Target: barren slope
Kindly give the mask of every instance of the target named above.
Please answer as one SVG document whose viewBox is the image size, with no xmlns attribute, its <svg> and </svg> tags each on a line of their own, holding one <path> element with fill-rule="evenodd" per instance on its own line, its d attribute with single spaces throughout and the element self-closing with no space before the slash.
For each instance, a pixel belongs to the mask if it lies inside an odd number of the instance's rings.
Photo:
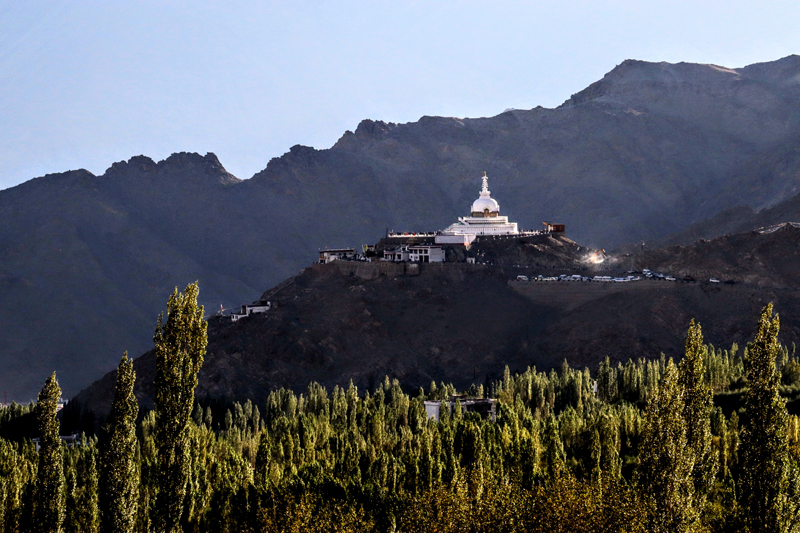
<svg viewBox="0 0 800 533">
<path fill-rule="evenodd" d="M 761 272 L 784 283 L 763 284 L 740 282 L 733 285 L 655 281 L 623 283 L 575 282 L 515 282 L 516 274 L 556 273 L 562 270 L 538 266 L 516 267 L 495 265 L 437 264 L 409 265 L 350 263 L 315 265 L 261 296 L 277 304 L 272 311 L 233 323 L 224 317 L 210 320 L 208 354 L 200 376 L 197 396 L 263 402 L 269 391 L 285 386 L 301 392 L 311 380 L 329 387 L 350 383 L 369 388 L 384 376 L 397 377 L 408 388 L 430 385 L 431 380 L 451 382 L 461 389 L 499 377 L 506 365 L 513 371 L 536 365 L 541 369 L 559 366 L 562 360 L 595 370 L 598 362 L 607 356 L 614 360 L 643 357 L 681 356 L 690 319 L 695 318 L 703 325 L 706 341 L 727 348 L 733 341 L 743 345 L 751 338 L 760 309 L 771 301 L 781 315 L 781 340 L 785 343 L 800 342 L 800 290 L 795 282 L 800 265 L 787 251 L 796 245 L 795 234 L 783 229 L 767 235 L 748 234 L 729 241 L 730 258 L 740 257 L 730 247 L 756 251 L 756 260 L 764 259 Z M 113 392 L 114 374 L 109 374 L 80 394 L 76 400 L 101 413 L 108 409 Z M 146 406 L 151 404 L 154 363 L 152 351 L 136 360 L 137 396 Z M 721 270 L 729 256 L 706 253 L 707 264 Z"/>
</svg>

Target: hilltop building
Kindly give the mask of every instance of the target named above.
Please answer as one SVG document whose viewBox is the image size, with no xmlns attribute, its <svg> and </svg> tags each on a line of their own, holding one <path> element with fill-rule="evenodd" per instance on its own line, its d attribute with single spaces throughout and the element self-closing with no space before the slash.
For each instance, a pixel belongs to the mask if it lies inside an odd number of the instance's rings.
<svg viewBox="0 0 800 533">
<path fill-rule="evenodd" d="M 471 209 L 471 215 L 467 217 L 459 217 L 457 222 L 444 229 L 435 238 L 436 244 L 470 244 L 477 236 L 488 235 L 519 235 L 518 223 L 508 221 L 508 217 L 499 215 L 499 203 L 491 197 L 488 187 L 488 178 L 485 172 L 482 178 L 482 187 L 479 193 L 479 198 L 473 202 Z"/>
<path fill-rule="evenodd" d="M 445 253 L 442 246 L 422 244 L 414 245 L 402 244 L 402 245 L 384 250 L 383 257 L 384 261 L 400 262 L 404 261 L 428 263 L 441 262 L 445 262 Z"/>
<path fill-rule="evenodd" d="M 268 302 L 258 302 L 258 303 L 242 305 L 240 313 L 231 313 L 231 320 L 235 322 L 252 314 L 262 314 L 268 312 L 272 306 L 271 302 L 267 301 Z"/>
<path fill-rule="evenodd" d="M 331 249 L 319 250 L 319 264 L 326 264 L 336 260 L 350 260 L 355 259 L 356 254 L 354 248 L 343 248 L 339 249 Z"/>
<path fill-rule="evenodd" d="M 478 198 L 472 203 L 469 216 L 458 217 L 458 221 L 439 231 L 403 232 L 387 231 L 385 236 L 378 244 L 362 246 L 362 255 L 357 254 L 354 248 L 319 249 L 318 261 L 321 265 L 337 261 L 392 262 L 415 263 L 439 263 L 448 261 L 476 263 L 476 257 L 465 257 L 465 251 L 471 250 L 472 244 L 481 241 L 499 241 L 524 239 L 554 233 L 564 233 L 564 224 L 545 222 L 543 230 L 520 230 L 517 222 L 510 222 L 507 216 L 501 216 L 499 202 L 492 197 L 488 187 L 488 177 L 484 171 Z"/>
<path fill-rule="evenodd" d="M 565 226 L 563 223 L 549 222 L 543 222 L 544 228 L 545 233 L 557 234 L 565 234 Z"/>
<path fill-rule="evenodd" d="M 450 416 L 454 412 L 457 400 L 460 404 L 463 413 L 478 413 L 482 419 L 488 419 L 495 420 L 496 416 L 495 407 L 496 399 L 473 398 L 469 398 L 458 396 L 451 396 L 447 401 L 424 401 L 424 403 L 428 417 L 433 418 L 438 422 L 440 417 L 440 411 L 442 406 L 449 407 Z"/>
</svg>

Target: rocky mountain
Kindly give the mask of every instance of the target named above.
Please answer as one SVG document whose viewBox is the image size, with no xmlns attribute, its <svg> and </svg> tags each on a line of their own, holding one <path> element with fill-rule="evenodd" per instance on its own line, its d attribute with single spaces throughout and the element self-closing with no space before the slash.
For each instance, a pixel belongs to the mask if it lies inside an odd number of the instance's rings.
<svg viewBox="0 0 800 533">
<path fill-rule="evenodd" d="M 81 170 L 41 177 L 0 193 L 0 355 L 5 371 L 0 376 L 0 389 L 19 401 L 32 397 L 51 370 L 57 370 L 66 395 L 73 394 L 102 372 L 114 367 L 123 349 L 138 354 L 147 348 L 156 317 L 172 287 L 200 279 L 202 300 L 210 308 L 240 304 L 312 262 L 317 248 L 376 242 L 387 229 L 417 231 L 443 228 L 468 209 L 478 190 L 480 172 L 486 170 L 502 212 L 525 228 L 537 228 L 543 219 L 564 222 L 573 240 L 594 248 L 661 238 L 739 204 L 756 210 L 775 206 L 799 192 L 794 152 L 800 132 L 800 56 L 791 57 L 732 70 L 712 65 L 625 62 L 556 109 L 511 110 L 494 117 L 473 119 L 425 117 L 414 123 L 396 124 L 365 120 L 326 151 L 296 145 L 250 179 L 239 180 L 227 173 L 214 155 L 176 154 L 159 163 L 141 156 L 113 165 L 100 177 Z"/>
<path fill-rule="evenodd" d="M 795 222 L 800 221 L 800 195 L 796 195 L 780 202 L 773 206 L 757 210 L 747 206 L 736 206 L 722 211 L 711 217 L 692 224 L 681 230 L 658 241 L 659 245 L 689 244 L 697 240 L 703 239 L 707 240 L 730 234 L 742 233 L 768 227 L 787 222 Z"/>
<path fill-rule="evenodd" d="M 492 258 L 493 265 L 456 263 L 406 264 L 342 262 L 312 266 L 260 296 L 274 305 L 270 311 L 233 322 L 226 316 L 209 320 L 209 344 L 197 391 L 198 398 L 263 402 L 270 391 L 284 386 L 301 393 L 312 379 L 329 388 L 348 385 L 351 379 L 361 390 L 371 389 L 387 375 L 411 390 L 435 382 L 453 383 L 461 389 L 498 379 L 507 364 L 511 371 L 523 371 L 529 366 L 552 369 L 566 359 L 574 366 L 586 366 L 593 371 L 604 357 L 623 362 L 629 358 L 682 357 L 689 320 L 696 318 L 703 326 L 706 341 L 728 349 L 734 341 L 743 347 L 751 338 L 762 306 L 771 301 L 781 316 L 781 341 L 788 344 L 800 342 L 800 287 L 790 281 L 800 274 L 797 252 L 800 229 L 790 227 L 766 234 L 755 233 L 688 247 L 682 257 L 703 267 L 702 274 L 733 275 L 742 267 L 735 259 L 759 265 L 733 285 L 642 280 L 626 283 L 571 281 L 516 282 L 517 274 L 620 274 L 627 266 L 624 259 L 612 260 L 615 266 L 582 262 L 587 250 L 564 238 L 541 237 L 525 242 L 516 241 L 479 243 L 471 253 Z M 76 396 L 76 405 L 102 416 L 110 407 L 116 377 L 113 371 Z M 152 406 L 155 359 L 152 351 L 135 360 L 138 399 L 144 406 Z M 761 283 L 761 276 L 774 282 Z"/>
<path fill-rule="evenodd" d="M 767 288 L 793 291 L 799 288 L 798 279 L 800 275 L 800 223 L 784 223 L 741 234 L 727 235 L 710 240 L 703 240 L 687 245 L 678 245 L 652 250 L 645 250 L 633 256 L 631 262 L 635 268 L 646 268 L 669 273 L 680 278 L 688 276 L 700 280 L 717 279 Z"/>
</svg>

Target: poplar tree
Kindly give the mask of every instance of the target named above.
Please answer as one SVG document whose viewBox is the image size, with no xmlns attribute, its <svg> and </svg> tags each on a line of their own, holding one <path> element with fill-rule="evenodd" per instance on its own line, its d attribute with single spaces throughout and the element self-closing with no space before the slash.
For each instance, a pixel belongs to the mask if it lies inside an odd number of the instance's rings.
<svg viewBox="0 0 800 533">
<path fill-rule="evenodd" d="M 688 332 L 684 357 L 678 366 L 678 379 L 683 395 L 683 416 L 686 426 L 686 453 L 692 454 L 692 475 L 694 486 L 694 505 L 696 509 L 701 509 L 714 482 L 718 466 L 717 456 L 712 449 L 711 414 L 713 407 L 713 392 L 705 378 L 704 353 L 703 339 L 701 327 L 692 320 Z"/>
<path fill-rule="evenodd" d="M 640 447 L 640 465 L 637 473 L 638 481 L 650 510 L 649 531 L 656 533 L 670 533 L 691 531 L 698 520 L 697 511 L 693 504 L 694 485 L 692 475 L 694 455 L 687 451 L 687 425 L 683 413 L 684 405 L 682 389 L 678 381 L 678 371 L 670 359 L 659 388 L 648 403 L 646 414 L 645 428 Z"/>
<path fill-rule="evenodd" d="M 781 523 L 781 509 L 787 485 L 788 453 L 787 427 L 788 417 L 784 400 L 779 396 L 778 389 L 780 376 L 776 368 L 776 358 L 780 349 L 778 340 L 779 316 L 772 316 L 772 303 L 762 310 L 755 339 L 747 346 L 746 366 L 748 386 L 745 398 L 746 415 L 741 434 L 740 457 L 741 465 L 738 496 L 740 506 L 744 513 L 743 519 L 753 533 L 779 532 L 784 530 Z"/>
<path fill-rule="evenodd" d="M 132 361 L 125 352 L 118 367 L 115 393 L 101 449 L 100 504 L 102 533 L 131 533 L 134 529 L 136 517 L 139 482 L 138 466 L 136 460 L 137 439 L 136 434 L 136 420 L 138 413 L 138 404 L 134 394 L 135 373 Z"/>
<path fill-rule="evenodd" d="M 202 365 L 207 343 L 207 325 L 203 318 L 203 307 L 196 304 L 199 288 L 197 282 L 187 286 L 183 294 L 175 289 L 167 304 L 167 321 L 163 324 L 163 314 L 159 316 L 154 338 L 156 357 L 155 400 L 155 441 L 157 449 L 158 479 L 158 490 L 155 507 L 155 528 L 157 532 L 170 533 L 178 531 L 189 476 L 190 450 L 189 422 L 194 402 L 194 390 L 197 384 L 197 376 Z"/>
<path fill-rule="evenodd" d="M 38 468 L 36 484 L 33 519 L 36 531 L 40 533 L 60 533 L 65 515 L 65 506 L 63 458 L 59 436 L 59 423 L 56 417 L 61 391 L 54 372 L 47 380 L 38 396 L 35 411 L 40 435 Z"/>
<path fill-rule="evenodd" d="M 559 421 L 552 415 L 547 419 L 544 437 L 544 454 L 543 458 L 545 472 L 552 483 L 556 480 L 567 474 L 566 463 L 566 456 L 562 440 L 560 434 Z"/>
</svg>

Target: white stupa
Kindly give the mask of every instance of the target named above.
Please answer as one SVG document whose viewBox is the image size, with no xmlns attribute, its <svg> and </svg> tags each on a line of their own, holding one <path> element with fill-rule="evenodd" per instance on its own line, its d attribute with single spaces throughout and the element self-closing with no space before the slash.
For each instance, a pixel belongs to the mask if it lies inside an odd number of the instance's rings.
<svg viewBox="0 0 800 533">
<path fill-rule="evenodd" d="M 509 222 L 507 217 L 499 215 L 499 203 L 491 197 L 488 187 L 488 178 L 485 172 L 482 178 L 482 187 L 479 194 L 479 198 L 473 202 L 471 209 L 471 216 L 465 217 L 459 217 L 457 222 L 442 230 L 436 238 L 436 243 L 468 243 L 473 241 L 477 235 L 514 235 L 519 234 L 517 223 Z"/>
</svg>

